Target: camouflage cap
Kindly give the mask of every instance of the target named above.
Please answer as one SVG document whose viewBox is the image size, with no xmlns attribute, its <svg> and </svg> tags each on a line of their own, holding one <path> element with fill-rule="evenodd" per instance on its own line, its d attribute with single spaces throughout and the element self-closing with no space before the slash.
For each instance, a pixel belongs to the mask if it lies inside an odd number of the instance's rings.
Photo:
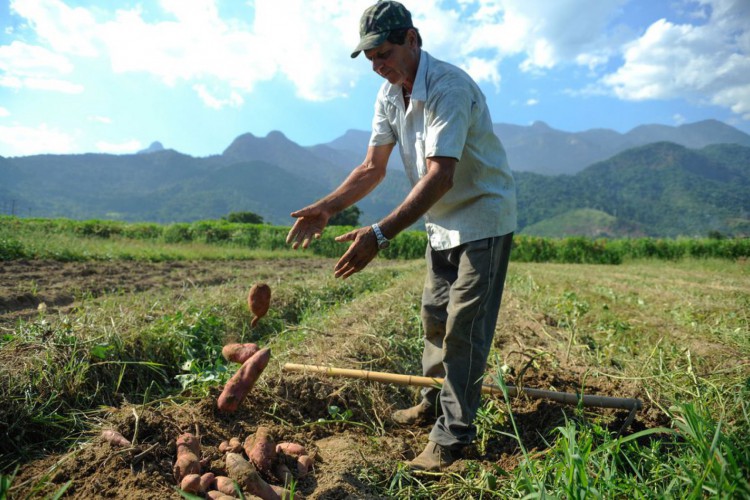
<svg viewBox="0 0 750 500">
<path fill-rule="evenodd" d="M 413 27 L 411 15 L 409 11 L 400 3 L 395 1 L 387 1 L 381 0 L 364 11 L 360 21 L 360 42 L 351 55 L 352 58 L 356 58 L 360 52 L 374 48 L 385 42 L 390 32 L 394 30 Z"/>
</svg>

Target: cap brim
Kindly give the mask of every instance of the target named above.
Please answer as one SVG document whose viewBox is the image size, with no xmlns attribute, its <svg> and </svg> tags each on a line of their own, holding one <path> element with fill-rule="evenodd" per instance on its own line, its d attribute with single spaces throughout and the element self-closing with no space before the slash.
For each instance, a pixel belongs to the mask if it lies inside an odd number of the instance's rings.
<svg viewBox="0 0 750 500">
<path fill-rule="evenodd" d="M 385 32 L 369 34 L 361 38 L 360 42 L 351 55 L 351 58 L 355 58 L 363 51 L 372 49 L 377 47 L 381 45 L 386 41 L 389 34 L 389 30 Z"/>
</svg>

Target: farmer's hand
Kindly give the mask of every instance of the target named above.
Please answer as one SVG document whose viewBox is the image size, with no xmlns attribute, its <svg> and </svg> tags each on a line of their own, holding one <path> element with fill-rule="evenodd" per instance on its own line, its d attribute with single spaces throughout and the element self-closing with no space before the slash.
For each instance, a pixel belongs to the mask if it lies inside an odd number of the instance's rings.
<svg viewBox="0 0 750 500">
<path fill-rule="evenodd" d="M 287 244 L 292 243 L 292 248 L 297 249 L 301 244 L 303 248 L 307 248 L 313 238 L 318 239 L 321 235 L 328 222 L 330 215 L 325 211 L 319 207 L 312 205 L 292 213 L 291 216 L 297 218 L 286 239 Z"/>
<path fill-rule="evenodd" d="M 351 231 L 334 239 L 339 242 L 353 241 L 347 251 L 340 259 L 337 263 L 334 269 L 335 277 L 347 278 L 353 274 L 362 270 L 374 259 L 378 252 L 377 240 L 372 228 L 368 226 Z"/>
</svg>

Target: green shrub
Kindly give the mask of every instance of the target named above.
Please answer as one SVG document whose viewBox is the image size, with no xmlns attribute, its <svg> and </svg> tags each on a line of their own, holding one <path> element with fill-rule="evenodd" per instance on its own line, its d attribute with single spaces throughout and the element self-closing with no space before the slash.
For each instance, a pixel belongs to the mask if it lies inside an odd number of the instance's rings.
<svg viewBox="0 0 750 500">
<path fill-rule="evenodd" d="M 27 257 L 22 243 L 17 240 L 10 238 L 4 238 L 0 237 L 0 261 L 12 260 Z"/>
</svg>

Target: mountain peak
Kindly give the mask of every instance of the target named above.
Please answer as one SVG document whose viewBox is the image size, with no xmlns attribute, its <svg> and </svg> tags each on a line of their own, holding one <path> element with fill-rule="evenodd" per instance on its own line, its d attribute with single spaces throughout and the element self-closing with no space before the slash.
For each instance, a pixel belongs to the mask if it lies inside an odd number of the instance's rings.
<svg viewBox="0 0 750 500">
<path fill-rule="evenodd" d="M 551 128 L 546 122 L 537 120 L 533 122 L 531 126 L 533 129 L 544 130 L 551 130 Z"/>
<path fill-rule="evenodd" d="M 147 154 L 162 151 L 165 149 L 162 144 L 162 143 L 158 141 L 153 141 L 148 148 L 138 151 L 137 154 Z"/>
</svg>

